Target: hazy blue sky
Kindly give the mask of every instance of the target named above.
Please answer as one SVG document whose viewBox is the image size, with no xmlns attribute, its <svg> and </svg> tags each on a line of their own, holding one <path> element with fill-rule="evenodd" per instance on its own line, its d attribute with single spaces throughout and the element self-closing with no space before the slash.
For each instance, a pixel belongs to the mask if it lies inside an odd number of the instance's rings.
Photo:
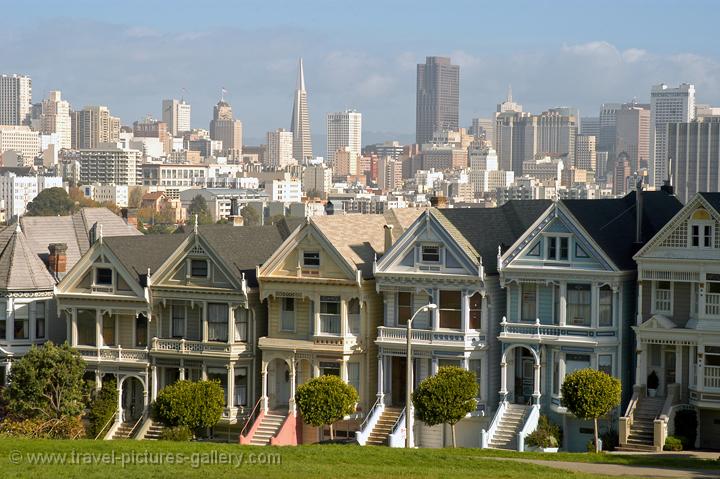
<svg viewBox="0 0 720 479">
<path fill-rule="evenodd" d="M 161 99 L 183 94 L 193 105 L 193 126 L 206 127 L 223 85 L 237 117 L 243 120 L 246 136 L 257 138 L 272 128 L 289 127 L 298 56 L 304 58 L 313 133 L 323 134 L 325 113 L 352 107 L 363 113 L 364 131 L 414 133 L 415 109 L 415 65 L 427 55 L 449 55 L 461 68 L 461 122 L 468 125 L 472 116 L 489 116 L 511 82 L 514 96 L 530 112 L 561 105 L 578 106 L 583 116 L 596 115 L 602 101 L 647 100 L 652 83 L 695 82 L 699 102 L 720 104 L 720 54 L 714 31 L 720 5 L 711 1 L 456 1 L 452 2 L 394 1 L 169 1 L 144 0 L 98 1 L 45 0 L 28 3 L 5 3 L 0 33 L 0 72 L 31 74 L 36 102 L 50 89 L 60 89 L 74 107 L 104 103 L 127 124 L 148 114 L 159 117 Z"/>
</svg>

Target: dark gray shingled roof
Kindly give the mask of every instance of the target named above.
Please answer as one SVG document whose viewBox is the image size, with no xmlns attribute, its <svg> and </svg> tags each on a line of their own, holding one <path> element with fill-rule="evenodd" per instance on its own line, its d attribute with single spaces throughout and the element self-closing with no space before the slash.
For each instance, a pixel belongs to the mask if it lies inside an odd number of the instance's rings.
<svg viewBox="0 0 720 479">
<path fill-rule="evenodd" d="M 643 191 L 642 244 L 636 244 L 636 216 L 637 210 L 636 195 L 634 191 L 622 198 L 586 200 L 561 200 L 565 206 L 617 266 L 623 270 L 635 270 L 636 265 L 632 257 L 643 244 L 651 239 L 683 206 L 676 196 L 660 191 Z"/>
<path fill-rule="evenodd" d="M 33 252 L 25 235 L 17 226 L 13 225 L 0 229 L 0 291 L 52 291 L 56 282 L 48 271 L 40 258 Z"/>
<path fill-rule="evenodd" d="M 700 195 L 720 214 L 720 193 L 714 192 L 715 193 L 705 192 L 701 192 Z"/>
<path fill-rule="evenodd" d="M 434 210 L 433 212 L 440 222 L 451 226 L 448 230 L 467 252 L 481 255 L 486 274 L 497 274 L 497 259 L 498 245 L 504 253 L 540 216 L 553 203 L 549 200 L 512 200 L 497 208 L 455 208 Z M 457 238 L 458 233 L 463 236 Z"/>
</svg>

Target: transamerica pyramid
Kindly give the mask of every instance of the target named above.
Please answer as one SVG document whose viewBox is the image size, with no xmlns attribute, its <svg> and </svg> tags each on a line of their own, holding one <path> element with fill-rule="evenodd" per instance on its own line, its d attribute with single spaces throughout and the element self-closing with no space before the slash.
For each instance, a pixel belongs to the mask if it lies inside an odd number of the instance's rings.
<svg viewBox="0 0 720 479">
<path fill-rule="evenodd" d="M 307 93 L 305 87 L 303 64 L 302 57 L 299 62 L 298 82 L 294 100 L 291 124 L 291 130 L 293 134 L 293 157 L 300 163 L 304 163 L 313 158 L 308 106 L 307 101 Z"/>
</svg>

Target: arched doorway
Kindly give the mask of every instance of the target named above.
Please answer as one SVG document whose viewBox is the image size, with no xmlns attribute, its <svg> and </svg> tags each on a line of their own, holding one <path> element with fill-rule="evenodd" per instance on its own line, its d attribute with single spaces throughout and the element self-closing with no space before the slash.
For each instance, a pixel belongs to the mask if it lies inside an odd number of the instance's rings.
<svg viewBox="0 0 720 479">
<path fill-rule="evenodd" d="M 517 344 L 507 347 L 503 353 L 501 363 L 501 396 L 509 402 L 517 404 L 535 404 L 539 402 L 540 394 L 540 360 L 539 353 L 529 346 Z"/>
<path fill-rule="evenodd" d="M 120 380 L 119 386 L 119 390 L 121 413 L 121 421 L 125 422 L 137 420 L 144 415 L 146 403 L 145 399 L 147 394 L 144 381 L 140 378 L 136 376 L 126 376 Z"/>
<path fill-rule="evenodd" d="M 268 397 L 269 407 L 273 409 L 288 408 L 291 390 L 291 373 L 290 368 L 286 360 L 279 358 L 275 358 L 268 365 Z"/>
</svg>

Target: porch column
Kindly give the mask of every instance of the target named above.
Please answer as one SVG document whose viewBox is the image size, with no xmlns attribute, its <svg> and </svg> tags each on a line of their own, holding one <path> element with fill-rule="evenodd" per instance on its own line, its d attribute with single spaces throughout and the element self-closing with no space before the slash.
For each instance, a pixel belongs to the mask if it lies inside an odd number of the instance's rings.
<svg viewBox="0 0 720 479">
<path fill-rule="evenodd" d="M 638 281 L 638 288 L 637 307 L 636 305 L 637 310 L 636 325 L 639 326 L 642 324 L 642 317 L 643 313 L 642 309 L 643 297 L 643 281 Z"/>
<path fill-rule="evenodd" d="M 96 308 L 96 313 L 95 336 L 95 343 L 97 348 L 103 347 L 102 328 L 102 314 L 100 310 Z"/>
<path fill-rule="evenodd" d="M 234 372 L 235 372 L 233 363 L 229 363 L 228 367 L 227 380 L 227 390 L 226 394 L 227 398 L 226 400 L 228 408 L 234 408 Z"/>
<path fill-rule="evenodd" d="M 205 362 L 203 362 L 201 368 L 201 378 L 203 381 L 207 380 L 207 366 Z"/>
<path fill-rule="evenodd" d="M 208 342 L 208 325 L 207 310 L 208 310 L 207 306 L 207 302 L 202 302 L 201 333 L 201 338 L 202 342 Z M 187 322 L 187 317 L 185 318 L 186 322 Z"/>
<path fill-rule="evenodd" d="M 321 310 L 320 303 L 320 294 L 315 294 L 313 301 L 313 308 L 312 308 L 314 315 L 313 322 L 314 320 L 314 335 L 319 335 L 321 331 L 320 311 Z"/>
<path fill-rule="evenodd" d="M 231 345 L 234 341 L 234 333 L 235 313 L 235 309 L 232 304 L 228 303 L 228 314 L 227 337 L 227 343 Z"/>
<path fill-rule="evenodd" d="M 560 311 L 559 312 L 559 326 L 566 326 L 567 308 L 567 281 L 560 281 L 559 289 L 560 293 L 559 304 Z"/>
<path fill-rule="evenodd" d="M 434 304 L 438 305 L 438 308 L 431 310 L 432 320 L 432 328 L 435 332 L 440 328 L 440 315 L 439 310 L 440 306 L 439 301 L 439 290 L 433 290 L 431 295 Z"/>
<path fill-rule="evenodd" d="M 563 383 L 566 372 L 566 363 L 564 354 L 558 352 L 559 356 L 558 369 L 558 396 L 562 396 L 561 388 Z"/>
<path fill-rule="evenodd" d="M 501 397 L 500 396 L 500 401 L 504 401 L 508 394 L 507 387 L 507 364 L 504 356 L 503 355 L 500 365 L 501 370 L 500 373 L 501 378 L 500 384 L 501 384 L 499 393 Z"/>
<path fill-rule="evenodd" d="M 157 399 L 158 391 L 158 380 L 157 367 L 153 364 L 151 367 L 151 400 L 154 401 Z"/>
<path fill-rule="evenodd" d="M 98 391 L 103 388 L 102 387 L 102 377 L 101 373 L 98 368 L 95 371 L 95 387 L 96 391 Z"/>
<path fill-rule="evenodd" d="M 439 367 L 439 362 L 438 358 L 434 357 L 431 360 L 431 375 L 433 376 L 437 374 Z"/>
<path fill-rule="evenodd" d="M 470 293 L 467 291 L 461 291 L 461 330 L 466 333 L 469 329 L 469 301 Z"/>
<path fill-rule="evenodd" d="M 637 352 L 636 365 L 636 377 L 635 384 L 638 385 L 646 384 L 646 380 L 647 376 L 646 371 L 646 360 L 648 345 L 640 342 L 638 338 Z"/>
<path fill-rule="evenodd" d="M 184 360 L 182 359 L 180 360 L 179 375 L 179 380 L 185 380 L 185 375 Z"/>
<path fill-rule="evenodd" d="M 382 404 L 384 401 L 384 356 L 379 352 L 378 359 L 378 363 L 377 367 L 378 373 L 378 390 L 377 395 L 378 399 Z"/>
<path fill-rule="evenodd" d="M 695 353 L 695 346 L 688 346 L 688 356 L 689 374 L 688 383 L 690 387 L 695 386 L 694 377 L 696 375 L 696 371 L 693 370 L 694 365 Z"/>
<path fill-rule="evenodd" d="M 76 347 L 78 343 L 78 339 L 77 316 L 77 308 L 72 308 L 70 326 L 70 344 L 72 347 Z M 8 332 L 12 330 L 12 328 L 6 327 Z M 7 313 L 6 318 L 11 317 Z"/>
<path fill-rule="evenodd" d="M 592 282 L 591 285 L 591 327 L 597 328 L 599 324 L 599 315 L 598 311 L 599 311 L 598 305 L 599 301 L 599 288 L 597 282 Z"/>
<path fill-rule="evenodd" d="M 149 400 L 149 393 L 150 393 L 148 384 L 149 374 L 148 376 L 147 371 L 146 369 L 145 379 L 143 382 L 143 415 L 144 415 L 148 414 L 150 401 Z"/>
<path fill-rule="evenodd" d="M 295 398 L 294 400 L 297 385 L 296 382 L 296 362 L 293 357 L 290 372 L 290 396 L 288 401 L 289 407 L 289 413 L 295 415 L 296 413 Z"/>
<path fill-rule="evenodd" d="M 347 356 L 343 356 L 341 360 L 340 369 L 341 378 L 344 382 L 348 383 L 348 372 L 347 365 L 349 357 Z"/>
<path fill-rule="evenodd" d="M 700 283 L 698 289 L 699 296 L 698 301 L 698 319 L 702 320 L 706 318 L 706 306 L 705 287 L 704 289 L 705 281 L 705 275 L 702 271 L 700 274 Z"/>
<path fill-rule="evenodd" d="M 703 391 L 705 386 L 704 375 L 704 353 L 705 345 L 701 344 L 698 344 L 697 349 L 697 380 L 696 389 Z"/>
<path fill-rule="evenodd" d="M 340 303 L 340 337 L 346 337 L 348 329 L 348 305 L 347 299 L 341 296 Z"/>
<path fill-rule="evenodd" d="M 5 373 L 4 378 L 4 382 L 3 386 L 7 386 L 8 385 L 9 377 L 11 373 L 12 364 L 8 359 L 4 365 Z"/>
<path fill-rule="evenodd" d="M 541 394 L 540 391 L 540 386 L 541 366 L 539 362 L 534 363 L 534 385 L 533 400 L 534 404 L 539 404 Z"/>
<path fill-rule="evenodd" d="M 480 323 L 479 328 L 485 328 L 489 324 L 487 299 L 487 295 L 484 289 L 481 292 L 481 319 Z"/>
<path fill-rule="evenodd" d="M 675 347 L 675 366 L 676 378 L 675 382 L 678 384 L 682 384 L 683 376 L 682 360 L 683 346 L 678 343 Z"/>
<path fill-rule="evenodd" d="M 264 412 L 268 410 L 268 376 L 267 367 L 268 367 L 267 363 L 263 362 L 261 366 L 262 370 L 261 369 L 262 383 L 262 397 L 261 395 L 262 402 L 261 406 Z"/>
<path fill-rule="evenodd" d="M 117 411 L 116 422 L 123 422 L 123 418 L 122 397 L 122 382 L 118 375 L 118 387 L 117 385 L 118 394 Z"/>
</svg>

